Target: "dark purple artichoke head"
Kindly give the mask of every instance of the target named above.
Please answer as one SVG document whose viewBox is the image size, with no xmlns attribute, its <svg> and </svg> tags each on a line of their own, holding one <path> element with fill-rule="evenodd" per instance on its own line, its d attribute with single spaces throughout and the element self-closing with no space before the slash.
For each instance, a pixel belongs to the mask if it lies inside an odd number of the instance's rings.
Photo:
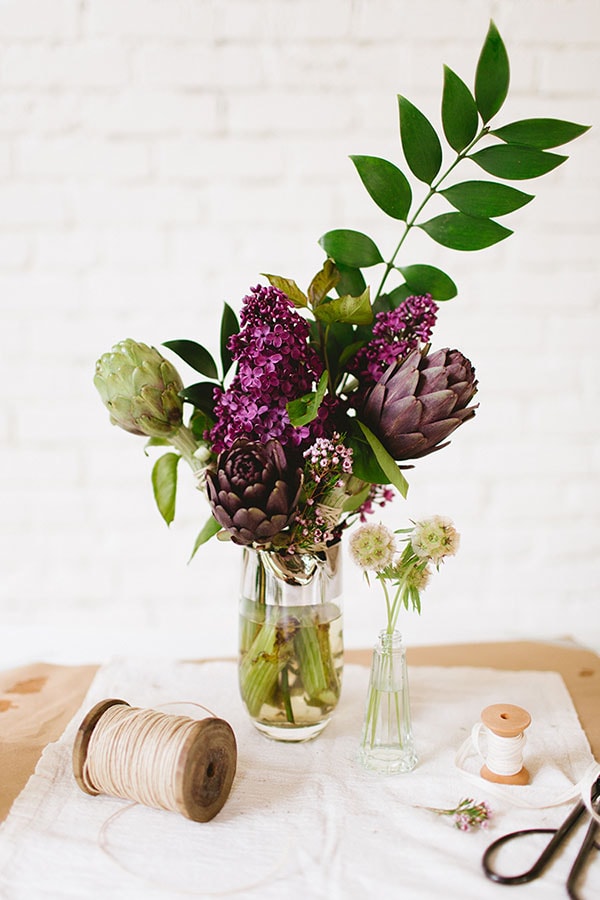
<svg viewBox="0 0 600 900">
<path fill-rule="evenodd" d="M 243 545 L 266 543 L 293 521 L 303 481 L 302 468 L 289 464 L 281 444 L 276 440 L 260 443 L 241 438 L 235 441 L 231 448 L 220 453 L 217 462 L 216 471 L 207 470 L 206 483 L 208 497 L 213 514 L 218 523 L 230 533 L 234 542 Z"/>
<path fill-rule="evenodd" d="M 419 458 L 447 445 L 445 439 L 461 424 L 474 416 L 478 404 L 468 407 L 477 390 L 477 382 L 472 364 L 459 350 L 441 349 L 429 355 L 427 349 L 414 351 L 402 362 L 391 365 L 376 384 L 368 391 L 357 416 L 378 438 L 391 456 L 398 461 Z"/>
</svg>

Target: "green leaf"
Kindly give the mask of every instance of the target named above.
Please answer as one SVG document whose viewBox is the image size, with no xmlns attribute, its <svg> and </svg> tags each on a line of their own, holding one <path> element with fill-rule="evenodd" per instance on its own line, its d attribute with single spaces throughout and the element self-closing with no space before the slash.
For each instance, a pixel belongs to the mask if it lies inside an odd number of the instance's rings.
<svg viewBox="0 0 600 900">
<path fill-rule="evenodd" d="M 456 184 L 440 192 L 450 204 L 460 211 L 474 217 L 493 218 L 511 213 L 530 202 L 534 197 L 507 185 L 494 182 L 482 181 L 470 181 Z"/>
<path fill-rule="evenodd" d="M 367 325 L 372 322 L 373 314 L 370 302 L 370 291 L 368 286 L 360 297 L 343 296 L 322 304 L 315 309 L 315 318 L 327 324 L 339 322 L 357 325 Z"/>
<path fill-rule="evenodd" d="M 442 161 L 442 151 L 440 142 L 435 130 L 427 118 L 407 99 L 400 95 L 398 97 L 400 124 L 400 135 L 405 158 L 412 173 L 420 180 L 430 185 L 440 169 Z"/>
<path fill-rule="evenodd" d="M 511 144 L 500 144 L 482 149 L 468 156 L 488 173 L 500 178 L 512 180 L 521 180 L 539 177 L 554 169 L 569 157 L 547 152 L 533 147 Z"/>
<path fill-rule="evenodd" d="M 469 89 L 461 79 L 448 67 L 444 65 L 444 85 L 442 99 L 442 122 L 445 135 L 451 147 L 459 153 L 471 142 L 477 133 L 478 123 L 478 115 L 476 103 Z"/>
<path fill-rule="evenodd" d="M 491 21 L 489 28 L 477 65 L 475 80 L 475 96 L 478 109 L 484 122 L 487 123 L 501 108 L 507 96 L 510 79 L 510 70 L 507 52 L 501 37 L 493 21 Z"/>
<path fill-rule="evenodd" d="M 197 536 L 193 549 L 188 561 L 190 563 L 199 548 L 221 530 L 220 524 L 212 516 L 205 524 Z"/>
<path fill-rule="evenodd" d="M 401 471 L 394 460 L 378 439 L 370 430 L 366 425 L 359 421 L 357 422 L 371 448 L 379 465 L 385 474 L 391 484 L 395 486 L 403 497 L 406 498 L 409 486 Z"/>
<path fill-rule="evenodd" d="M 201 345 L 193 341 L 185 339 L 162 342 L 163 346 L 167 347 L 175 353 L 194 369 L 201 374 L 209 378 L 218 379 L 218 373 L 215 361 L 209 352 Z"/>
<path fill-rule="evenodd" d="M 294 280 L 279 276 L 266 273 L 260 273 L 269 280 L 270 284 L 285 293 L 296 307 L 308 307 L 308 299 L 302 290 L 298 286 Z"/>
<path fill-rule="evenodd" d="M 479 250 L 490 246 L 508 237 L 513 232 L 493 220 L 468 216 L 459 212 L 442 214 L 418 226 L 437 242 L 442 245 L 452 249 L 466 251 Z"/>
<path fill-rule="evenodd" d="M 365 290 L 366 286 L 365 280 L 359 268 L 353 268 L 343 265 L 338 262 L 337 267 L 340 274 L 340 280 L 336 286 L 336 290 L 339 296 L 347 295 L 358 296 Z"/>
<path fill-rule="evenodd" d="M 405 278 L 408 289 L 415 294 L 430 294 L 435 301 L 444 301 L 455 297 L 457 293 L 456 285 L 449 276 L 436 267 L 428 265 L 414 265 L 398 269 Z"/>
<path fill-rule="evenodd" d="M 199 409 L 195 408 L 193 413 L 190 419 L 189 426 L 195 438 L 199 441 L 204 441 L 204 433 L 212 428 L 214 424 L 214 418 L 206 413 Z"/>
<path fill-rule="evenodd" d="M 327 296 L 328 292 L 336 286 L 340 279 L 340 274 L 332 259 L 327 259 L 322 268 L 314 277 L 311 282 L 308 289 L 308 296 L 311 307 L 315 308 L 321 304 Z"/>
<path fill-rule="evenodd" d="M 357 269 L 368 267 L 381 263 L 383 259 L 377 247 L 371 238 L 360 232 L 347 229 L 338 229 L 326 233 L 319 239 L 319 243 L 329 257 L 334 259 L 336 263 Z"/>
<path fill-rule="evenodd" d="M 513 122 L 492 131 L 490 133 L 506 142 L 520 144 L 545 149 L 560 146 L 573 140 L 588 131 L 590 127 L 567 121 L 548 118 L 533 118 Z"/>
<path fill-rule="evenodd" d="M 323 371 L 318 384 L 316 392 L 310 392 L 297 399 L 287 403 L 286 408 L 291 424 L 295 427 L 300 427 L 307 424 L 316 418 L 320 406 L 323 400 L 327 387 L 327 371 Z"/>
<path fill-rule="evenodd" d="M 180 396 L 186 401 L 190 403 L 212 417 L 215 402 L 213 397 L 215 384 L 208 382 L 199 382 L 186 387 L 180 392 Z"/>
<path fill-rule="evenodd" d="M 360 508 L 369 496 L 371 489 L 371 484 L 369 483 L 357 494 L 350 496 L 344 503 L 342 507 L 342 512 L 352 512 Z"/>
<path fill-rule="evenodd" d="M 380 209 L 392 218 L 405 221 L 408 216 L 412 199 L 412 193 L 410 185 L 404 173 L 392 163 L 384 159 L 378 157 L 354 155 L 350 157 L 353 162 L 368 193 Z"/>
<path fill-rule="evenodd" d="M 379 464 L 370 446 L 360 431 L 357 426 L 356 430 L 359 434 L 353 433 L 347 435 L 345 442 L 353 451 L 353 475 L 371 484 L 389 484 L 389 479 Z M 356 418 L 352 421 L 356 424 Z"/>
<path fill-rule="evenodd" d="M 228 341 L 231 336 L 239 332 L 239 323 L 236 314 L 228 304 L 224 303 L 223 311 L 221 320 L 220 339 L 220 352 L 223 374 L 224 378 L 231 367 L 233 361 L 232 356 L 227 346 Z"/>
<path fill-rule="evenodd" d="M 153 467 L 151 477 L 155 501 L 163 518 L 169 526 L 173 520 L 175 515 L 176 492 L 177 486 L 177 467 L 181 457 L 175 453 L 167 453 L 158 458 Z"/>
<path fill-rule="evenodd" d="M 165 438 L 159 437 L 150 437 L 146 442 L 144 446 L 144 455 L 149 456 L 147 452 L 147 448 L 151 447 L 162 446 L 171 446 L 169 440 Z"/>
<path fill-rule="evenodd" d="M 365 342 L 364 340 L 359 340 L 345 346 L 340 355 L 339 362 L 339 366 L 342 370 L 351 358 L 364 346 Z"/>
</svg>

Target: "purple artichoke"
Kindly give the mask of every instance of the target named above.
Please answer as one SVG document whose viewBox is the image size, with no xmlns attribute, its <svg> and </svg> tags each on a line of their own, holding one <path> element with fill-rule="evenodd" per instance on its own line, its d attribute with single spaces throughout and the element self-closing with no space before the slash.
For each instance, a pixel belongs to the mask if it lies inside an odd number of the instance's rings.
<svg viewBox="0 0 600 900">
<path fill-rule="evenodd" d="M 216 471 L 207 470 L 206 484 L 209 502 L 214 516 L 218 523 L 230 533 L 233 541 L 241 545 L 264 544 L 281 531 L 293 520 L 303 481 L 302 469 L 289 464 L 281 444 L 273 439 L 261 444 L 241 438 L 236 440 L 230 449 L 221 452 L 217 461 Z"/>
<path fill-rule="evenodd" d="M 376 384 L 366 394 L 358 414 L 359 419 L 372 431 L 392 457 L 398 461 L 419 458 L 447 445 L 445 439 L 461 424 L 474 416 L 477 405 L 468 406 L 477 390 L 475 371 L 470 361 L 457 350 L 441 349 L 428 356 L 426 349 L 412 351 L 403 362 L 391 365 Z"/>
</svg>

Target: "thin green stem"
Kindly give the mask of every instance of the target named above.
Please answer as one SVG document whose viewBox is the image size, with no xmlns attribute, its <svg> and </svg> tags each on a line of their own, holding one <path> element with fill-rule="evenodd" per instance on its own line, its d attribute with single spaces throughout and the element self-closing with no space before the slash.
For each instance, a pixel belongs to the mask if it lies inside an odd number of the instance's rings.
<svg viewBox="0 0 600 900">
<path fill-rule="evenodd" d="M 415 225 L 418 217 L 429 200 L 438 192 L 439 188 L 443 182 L 460 162 L 465 158 L 475 145 L 490 131 L 490 125 L 485 125 L 481 129 L 465 149 L 458 153 L 456 158 L 442 175 L 436 181 L 432 183 L 425 197 L 411 218 L 405 223 L 405 227 L 401 237 L 390 259 L 387 263 L 383 276 L 373 302 L 379 298 L 389 275 L 394 267 L 395 261 L 410 231 Z"/>
<path fill-rule="evenodd" d="M 289 685 L 288 667 L 286 664 L 281 673 L 281 686 L 287 722 L 295 725 L 295 721 L 292 706 Z"/>
</svg>

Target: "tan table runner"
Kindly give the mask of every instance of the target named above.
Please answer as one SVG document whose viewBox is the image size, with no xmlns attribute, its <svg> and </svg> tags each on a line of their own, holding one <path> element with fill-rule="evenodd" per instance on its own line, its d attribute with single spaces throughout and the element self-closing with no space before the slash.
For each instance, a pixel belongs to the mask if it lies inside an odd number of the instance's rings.
<svg viewBox="0 0 600 900">
<path fill-rule="evenodd" d="M 27 782 L 45 746 L 59 737 L 81 703 L 97 670 L 96 666 L 68 667 L 38 663 L 0 673 L 0 821 L 5 818 L 13 802 Z M 409 664 L 414 665 L 469 666 L 525 670 L 556 671 L 562 675 L 596 760 L 600 758 L 600 659 L 594 652 L 560 644 L 516 642 L 409 648 Z M 369 665 L 371 651 L 348 651 L 347 660 Z"/>
</svg>

